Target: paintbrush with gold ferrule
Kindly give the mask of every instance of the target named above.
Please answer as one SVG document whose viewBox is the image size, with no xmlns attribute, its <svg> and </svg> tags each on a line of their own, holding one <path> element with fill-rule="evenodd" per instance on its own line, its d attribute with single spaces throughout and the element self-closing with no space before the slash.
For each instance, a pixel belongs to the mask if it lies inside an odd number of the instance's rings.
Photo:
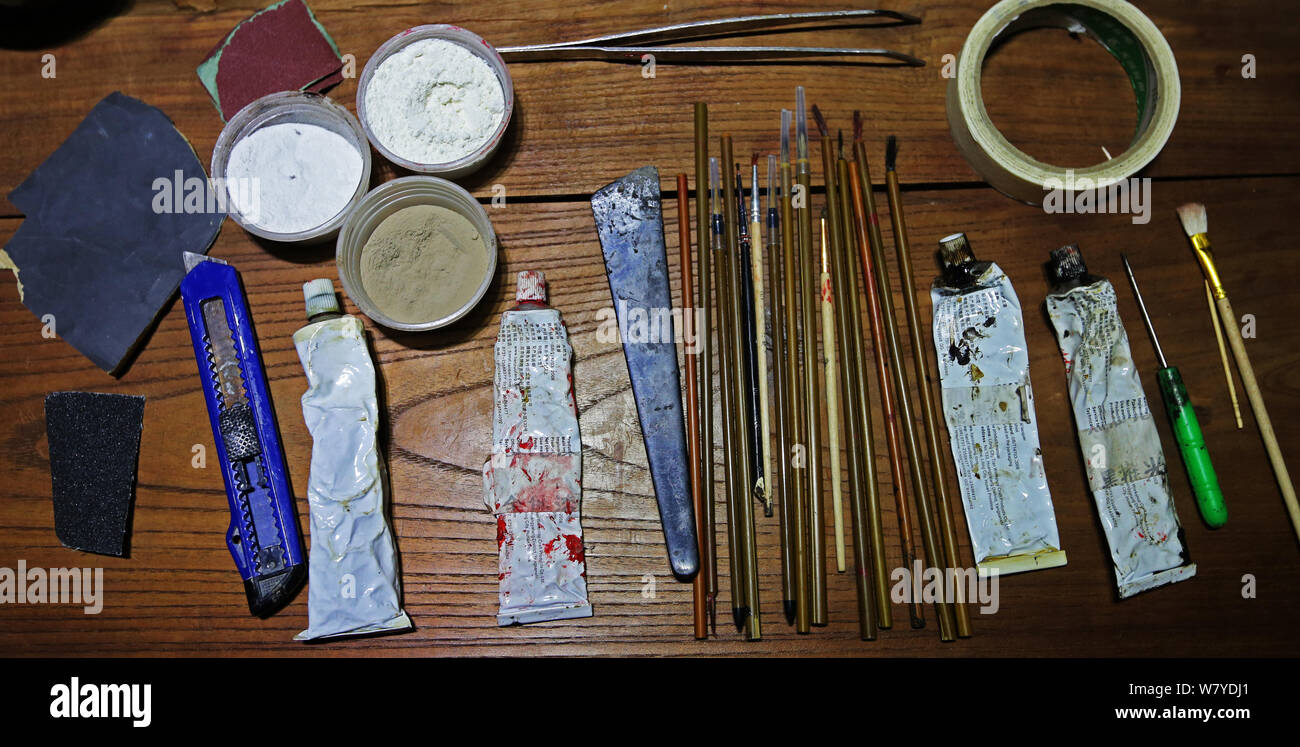
<svg viewBox="0 0 1300 747">
<path fill-rule="evenodd" d="M 1269 417 L 1231 305 L 1216 268 L 1207 229 L 1207 216 L 1205 206 L 1199 203 L 1187 203 L 1177 209 L 1181 224 L 1189 238 L 1206 279 L 1209 283 L 1253 412 L 1295 532 L 1300 538 L 1300 506 Z"/>
</svg>

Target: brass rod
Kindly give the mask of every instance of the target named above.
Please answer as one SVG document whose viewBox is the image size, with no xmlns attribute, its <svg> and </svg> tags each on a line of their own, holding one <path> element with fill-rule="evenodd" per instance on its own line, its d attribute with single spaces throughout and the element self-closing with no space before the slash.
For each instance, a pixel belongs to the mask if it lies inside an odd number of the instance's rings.
<svg viewBox="0 0 1300 747">
<path fill-rule="evenodd" d="M 704 528 L 703 521 L 704 512 L 700 453 L 702 440 L 698 422 L 699 408 L 695 354 L 685 345 L 683 355 L 685 371 L 685 413 L 689 467 L 688 472 L 697 536 L 703 537 Z M 693 323 L 692 314 L 688 311 L 694 307 L 694 294 L 692 285 L 691 234 L 687 175 L 683 173 L 677 176 L 677 193 L 680 260 L 679 265 L 683 312 L 683 326 L 689 329 Z M 706 574 L 699 571 L 692 580 L 694 636 L 700 640 L 708 638 L 708 602 Z M 683 340 L 689 340 L 689 336 L 684 335 Z"/>
<path fill-rule="evenodd" d="M 721 422 L 722 427 L 725 488 L 724 492 L 727 522 L 728 559 L 730 570 L 730 591 L 732 603 L 733 621 L 738 630 L 743 629 L 748 612 L 745 600 L 746 590 L 738 527 L 737 506 L 744 501 L 743 481 L 737 477 L 738 457 L 734 411 L 734 388 L 732 379 L 737 369 L 731 359 L 732 347 L 729 343 L 732 332 L 729 298 L 730 291 L 725 248 L 725 220 L 723 202 L 715 190 L 721 190 L 718 158 L 710 158 L 710 188 L 712 205 L 711 246 L 714 262 L 715 286 L 719 310 L 718 319 Z"/>
<path fill-rule="evenodd" d="M 800 192 L 798 204 L 793 205 L 798 222 L 799 248 L 798 262 L 801 278 L 804 377 L 807 389 L 807 462 L 809 491 L 806 510 L 807 521 L 812 625 L 827 625 L 828 609 L 824 530 L 821 506 L 823 488 L 822 477 L 821 419 L 820 415 L 822 396 L 818 367 L 817 336 L 814 313 L 817 290 L 810 200 L 811 196 L 811 177 L 809 165 L 804 89 L 797 87 L 797 180 Z"/>
<path fill-rule="evenodd" d="M 932 337 L 923 334 L 917 302 L 899 179 L 894 169 L 886 169 L 887 194 L 903 292 L 904 306 L 910 336 L 926 439 L 930 460 L 939 530 L 946 568 L 955 569 L 961 567 L 954 519 L 945 470 L 946 455 L 941 443 L 938 426 L 938 412 L 933 392 L 933 374 L 928 362 L 926 350 L 932 343 Z M 965 603 L 965 591 L 961 583 L 954 585 L 954 598 L 950 601 L 954 606 L 957 635 L 965 639 L 972 635 L 969 613 Z M 855 139 L 855 147 L 859 148 L 863 180 L 870 186 L 871 180 L 861 137 Z M 867 209 L 874 212 L 874 195 L 868 202 Z"/>
<path fill-rule="evenodd" d="M 868 400 L 868 392 L 854 392 L 860 365 L 861 347 L 856 343 L 852 317 L 857 307 L 850 285 L 843 220 L 843 201 L 841 195 L 848 174 L 841 159 L 839 170 L 835 166 L 828 137 L 822 137 L 822 144 L 826 183 L 831 247 L 828 251 L 834 286 L 835 312 L 841 369 L 839 385 L 844 412 L 845 451 L 850 488 L 849 500 L 852 523 L 855 585 L 857 594 L 859 634 L 863 640 L 874 640 L 877 636 L 877 620 L 874 595 L 871 586 L 869 533 L 864 501 L 862 432 L 859 408 L 865 406 Z"/>
<path fill-rule="evenodd" d="M 751 456 L 746 435 L 751 415 L 741 367 L 745 358 L 746 337 L 744 333 L 743 310 L 741 302 L 741 265 L 740 260 L 737 205 L 735 193 L 733 146 L 731 135 L 722 135 L 724 220 L 729 284 L 726 301 L 730 304 L 732 360 L 735 365 L 733 376 L 733 414 L 737 429 L 735 444 L 738 450 L 737 493 L 734 497 L 740 556 L 737 560 L 743 570 L 741 580 L 745 586 L 746 618 L 749 640 L 761 639 L 761 626 L 758 591 L 756 540 L 754 528 Z"/>
<path fill-rule="evenodd" d="M 786 298 L 785 314 L 786 346 L 786 368 L 792 391 L 791 450 L 782 458 L 790 464 L 793 476 L 794 504 L 792 512 L 795 565 L 794 587 L 795 597 L 795 628 L 798 633 L 808 633 L 811 628 L 811 590 L 807 544 L 807 514 L 808 486 L 805 472 L 807 465 L 806 449 L 807 443 L 806 425 L 807 399 L 806 381 L 801 374 L 799 364 L 801 358 L 798 302 L 801 297 L 797 256 L 798 251 L 793 210 L 793 177 L 789 146 L 790 110 L 782 110 L 781 162 L 782 198 L 779 206 L 782 236 L 783 291 Z"/>
<path fill-rule="evenodd" d="M 794 473 L 788 458 L 792 444 L 792 419 L 791 411 L 793 394 L 786 366 L 785 291 L 782 280 L 782 235 L 780 199 L 776 194 L 780 181 L 777 168 L 777 156 L 768 157 L 768 214 L 767 256 L 772 300 L 771 331 L 776 423 L 776 444 L 773 459 L 778 483 L 775 497 L 779 502 L 778 513 L 781 543 L 782 583 L 782 605 L 787 624 L 794 625 L 796 611 L 794 543 L 793 539 Z"/>
<path fill-rule="evenodd" d="M 885 423 L 888 449 L 893 478 L 892 486 L 899 528 L 899 537 L 904 565 L 910 574 L 915 571 L 916 556 L 913 544 L 910 511 L 905 496 L 906 470 L 903 464 L 901 437 L 894 395 L 895 390 L 882 307 L 872 254 L 873 248 L 867 233 L 868 221 L 859 178 L 860 170 L 856 161 L 850 165 L 851 176 L 850 180 L 859 252 L 868 304 L 867 308 L 875 350 L 876 368 Z M 915 598 L 908 603 L 912 628 L 924 627 L 924 616 Z"/>
<path fill-rule="evenodd" d="M 702 442 L 699 456 L 703 480 L 703 496 L 704 508 L 700 534 L 702 573 L 706 580 L 710 627 L 716 635 L 716 603 L 718 583 L 716 540 L 712 355 L 711 334 L 712 278 L 710 264 L 710 213 L 708 184 L 708 117 L 706 104 L 698 101 L 695 106 L 696 245 L 699 258 L 698 286 L 697 349 L 699 363 L 697 388 L 700 396 L 699 419 Z"/>
<path fill-rule="evenodd" d="M 879 628 L 892 628 L 891 594 L 885 547 L 883 521 L 875 453 L 875 436 L 871 410 L 869 382 L 870 370 L 867 361 L 867 339 L 862 323 L 864 297 L 860 292 L 857 264 L 857 245 L 851 194 L 849 163 L 842 159 L 836 167 L 843 170 L 840 183 L 847 186 L 839 190 L 841 208 L 842 234 L 845 239 L 844 265 L 847 297 L 851 303 L 849 319 L 850 335 L 854 345 L 856 400 L 859 404 L 857 421 L 861 443 L 857 456 L 864 496 L 865 525 L 870 556 L 870 581 L 874 592 L 875 610 Z M 855 515 L 855 532 L 858 519 Z"/>
</svg>

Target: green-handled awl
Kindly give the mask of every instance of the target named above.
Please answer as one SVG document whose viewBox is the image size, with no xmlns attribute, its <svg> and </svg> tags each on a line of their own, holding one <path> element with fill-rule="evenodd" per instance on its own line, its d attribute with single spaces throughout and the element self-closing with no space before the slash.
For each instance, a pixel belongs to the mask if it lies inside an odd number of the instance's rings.
<svg viewBox="0 0 1300 747">
<path fill-rule="evenodd" d="M 1227 513 L 1222 494 L 1197 418 L 1178 369 L 1168 365 L 1144 303 L 1131 266 L 1125 255 L 1120 255 L 1160 365 L 1157 378 L 1171 423 L 1201 515 L 1206 523 L 1214 529 L 1226 524 Z"/>
</svg>

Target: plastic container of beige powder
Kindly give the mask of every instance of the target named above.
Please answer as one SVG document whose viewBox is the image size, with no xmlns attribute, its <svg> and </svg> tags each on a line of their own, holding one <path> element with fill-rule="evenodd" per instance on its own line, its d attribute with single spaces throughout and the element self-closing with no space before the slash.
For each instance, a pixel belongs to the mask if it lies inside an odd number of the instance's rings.
<svg viewBox="0 0 1300 747">
<path fill-rule="evenodd" d="M 505 63 L 492 45 L 471 31 L 452 25 L 433 24 L 412 27 L 387 40 L 368 60 L 358 81 L 356 104 L 361 125 L 376 150 L 393 163 L 413 172 L 456 178 L 473 172 L 489 161 L 502 141 L 514 109 L 513 81 Z"/>
<path fill-rule="evenodd" d="M 486 211 L 471 194 L 448 180 L 427 176 L 411 176 L 388 181 L 365 194 L 338 233 L 336 257 L 340 279 L 348 295 L 369 318 L 386 327 L 406 331 L 429 331 L 449 325 L 466 315 L 485 294 L 496 272 L 497 241 Z"/>
</svg>

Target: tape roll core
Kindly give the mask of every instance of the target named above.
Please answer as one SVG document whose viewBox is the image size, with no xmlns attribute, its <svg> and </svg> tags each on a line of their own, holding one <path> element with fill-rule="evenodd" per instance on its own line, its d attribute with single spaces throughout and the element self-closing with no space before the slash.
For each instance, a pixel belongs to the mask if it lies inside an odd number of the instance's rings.
<svg viewBox="0 0 1300 747">
<path fill-rule="evenodd" d="M 1179 110 L 1181 91 L 1176 61 L 1166 39 L 1150 19 L 1131 4 L 1119 0 L 1002 0 L 979 19 L 968 35 L 958 59 L 956 76 L 949 81 L 946 96 L 948 120 L 955 145 L 977 173 L 994 187 L 1012 198 L 1031 204 L 1041 204 L 1047 189 L 1084 181 L 1097 189 L 1129 178 L 1156 158 L 1172 133 Z M 1138 132 L 1128 149 L 1110 160 L 1084 168 L 1061 167 L 1041 162 L 1015 147 L 993 124 L 982 99 L 981 81 L 983 62 L 991 49 L 1020 31 L 1043 27 L 1058 27 L 1092 36 L 1120 61 L 1128 72 L 1138 98 L 1139 115 Z"/>
</svg>

